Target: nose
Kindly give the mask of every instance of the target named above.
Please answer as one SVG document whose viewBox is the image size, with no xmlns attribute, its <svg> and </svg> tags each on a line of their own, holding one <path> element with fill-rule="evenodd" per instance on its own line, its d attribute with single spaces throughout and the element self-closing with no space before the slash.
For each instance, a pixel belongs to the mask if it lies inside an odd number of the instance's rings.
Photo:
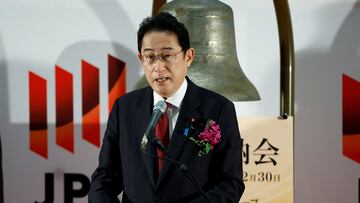
<svg viewBox="0 0 360 203">
<path fill-rule="evenodd" d="M 164 70 L 165 70 L 165 65 L 161 60 L 157 59 L 152 65 L 153 65 L 153 70 L 156 72 L 160 72 Z"/>
</svg>

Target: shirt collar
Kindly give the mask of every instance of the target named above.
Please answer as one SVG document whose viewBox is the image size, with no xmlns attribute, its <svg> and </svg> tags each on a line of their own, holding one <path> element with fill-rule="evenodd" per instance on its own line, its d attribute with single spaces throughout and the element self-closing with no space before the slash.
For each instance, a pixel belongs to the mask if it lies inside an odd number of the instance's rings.
<svg viewBox="0 0 360 203">
<path fill-rule="evenodd" d="M 185 95 L 187 88 L 188 84 L 186 78 L 185 78 L 181 86 L 180 87 L 173 95 L 166 99 L 166 103 L 167 102 L 180 109 L 181 103 Z M 153 95 L 154 101 L 153 105 L 154 105 L 159 101 L 164 100 L 161 96 L 154 91 L 153 90 Z"/>
</svg>

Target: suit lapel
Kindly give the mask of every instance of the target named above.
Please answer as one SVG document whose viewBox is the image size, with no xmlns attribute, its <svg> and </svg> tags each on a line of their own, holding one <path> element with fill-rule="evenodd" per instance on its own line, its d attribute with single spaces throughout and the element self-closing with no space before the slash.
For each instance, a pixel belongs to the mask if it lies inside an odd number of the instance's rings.
<svg viewBox="0 0 360 203">
<path fill-rule="evenodd" d="M 140 144 L 144 134 L 144 130 L 145 130 L 149 122 L 152 113 L 153 101 L 153 96 L 151 88 L 147 88 L 143 97 L 139 100 L 138 104 L 138 108 L 134 117 L 134 123 L 138 123 L 137 127 L 138 126 L 136 135 L 138 135 L 137 139 L 140 147 Z M 155 187 L 155 168 L 154 163 L 155 165 L 155 159 L 150 155 L 154 155 L 154 148 L 151 143 L 148 143 L 144 151 L 145 152 L 141 152 L 148 174 L 148 176 L 153 186 Z"/>
<path fill-rule="evenodd" d="M 200 97 L 198 93 L 198 87 L 194 84 L 187 78 L 188 86 L 186 93 L 182 102 L 181 107 L 179 114 L 168 149 L 169 154 L 176 160 L 179 160 L 185 147 L 188 140 L 186 136 L 184 136 L 184 130 L 190 126 L 191 119 L 193 115 L 198 114 L 197 109 L 200 105 Z M 172 164 L 168 161 L 166 161 L 160 175 L 156 185 L 156 189 L 162 181 L 166 176 L 170 169 Z"/>
</svg>

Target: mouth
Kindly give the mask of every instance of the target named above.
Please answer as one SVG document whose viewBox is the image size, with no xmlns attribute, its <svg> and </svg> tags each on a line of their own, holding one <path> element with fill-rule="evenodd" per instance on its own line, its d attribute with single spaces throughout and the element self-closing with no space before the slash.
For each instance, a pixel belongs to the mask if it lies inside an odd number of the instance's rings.
<svg viewBox="0 0 360 203">
<path fill-rule="evenodd" d="M 155 80 L 155 81 L 160 83 L 163 82 L 164 82 L 170 79 L 169 77 L 160 77 L 156 79 Z"/>
</svg>

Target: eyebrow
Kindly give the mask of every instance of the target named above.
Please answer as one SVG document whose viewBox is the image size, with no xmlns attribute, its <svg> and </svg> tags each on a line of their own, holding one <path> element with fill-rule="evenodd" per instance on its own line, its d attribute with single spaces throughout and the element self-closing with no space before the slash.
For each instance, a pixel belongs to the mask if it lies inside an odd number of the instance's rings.
<svg viewBox="0 0 360 203">
<path fill-rule="evenodd" d="M 161 49 L 162 51 L 167 50 L 174 50 L 174 48 L 170 47 L 165 47 Z M 156 51 L 154 49 L 150 48 L 146 48 L 143 50 L 144 52 L 149 51 Z"/>
</svg>

